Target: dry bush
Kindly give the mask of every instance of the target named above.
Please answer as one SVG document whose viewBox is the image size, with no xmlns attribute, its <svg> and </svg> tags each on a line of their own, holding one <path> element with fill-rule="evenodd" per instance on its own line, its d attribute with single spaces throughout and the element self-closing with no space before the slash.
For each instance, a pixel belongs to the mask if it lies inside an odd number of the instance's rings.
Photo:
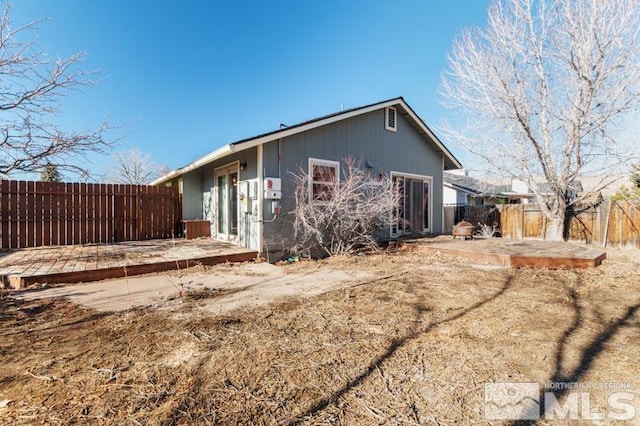
<svg viewBox="0 0 640 426">
<path fill-rule="evenodd" d="M 394 188 L 391 177 L 383 174 L 379 178 L 374 177 L 355 160 L 348 158 L 343 160 L 343 175 L 337 185 L 325 185 L 314 200 L 310 195 L 311 179 L 326 181 L 332 180 L 333 176 L 311 176 L 310 172 L 302 171 L 294 177 L 295 181 L 294 238 L 296 242 L 296 252 L 308 253 L 318 251 L 330 255 L 347 254 L 360 249 L 377 249 L 377 242 L 374 236 L 375 232 L 391 225 L 394 212 L 400 200 L 400 194 Z"/>
<path fill-rule="evenodd" d="M 495 223 L 492 225 L 481 223 L 478 224 L 478 229 L 475 233 L 475 237 L 476 236 L 484 238 L 491 238 L 495 236 L 500 232 L 499 227 Z"/>
</svg>

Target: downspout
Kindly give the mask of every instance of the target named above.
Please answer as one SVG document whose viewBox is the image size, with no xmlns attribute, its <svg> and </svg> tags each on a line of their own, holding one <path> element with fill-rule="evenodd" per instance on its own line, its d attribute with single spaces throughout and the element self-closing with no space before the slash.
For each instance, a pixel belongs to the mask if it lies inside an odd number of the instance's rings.
<svg viewBox="0 0 640 426">
<path fill-rule="evenodd" d="M 278 171 L 278 178 L 281 179 L 281 139 L 278 139 L 277 150 Z"/>
<path fill-rule="evenodd" d="M 259 144 L 257 147 L 257 161 L 258 195 L 257 193 L 258 201 L 258 209 L 257 214 L 258 218 L 263 219 L 264 189 L 263 187 L 264 183 L 263 154 L 263 145 Z M 258 241 L 259 253 L 264 253 L 263 248 L 263 223 L 262 219 L 257 221 L 258 233 Z"/>
<path fill-rule="evenodd" d="M 444 177 L 445 163 L 444 154 L 441 158 L 442 162 L 441 172 L 440 176 L 441 176 L 440 188 L 442 189 L 441 204 L 441 225 L 440 234 L 444 233 L 445 229 L 445 223 L 444 200 L 444 189 L 443 185 Z M 434 232 L 433 228 L 431 231 L 432 235 Z M 467 198 L 467 196 L 465 193 L 465 198 Z"/>
</svg>

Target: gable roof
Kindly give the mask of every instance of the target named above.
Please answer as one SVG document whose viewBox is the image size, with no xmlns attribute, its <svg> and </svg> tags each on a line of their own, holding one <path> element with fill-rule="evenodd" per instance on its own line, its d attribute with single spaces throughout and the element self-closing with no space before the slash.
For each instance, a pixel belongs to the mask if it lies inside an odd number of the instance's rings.
<svg viewBox="0 0 640 426">
<path fill-rule="evenodd" d="M 425 138 L 428 143 L 432 144 L 435 151 L 443 154 L 445 170 L 462 168 L 461 164 L 406 102 L 403 97 L 399 97 L 359 107 L 345 110 L 306 121 L 280 129 L 227 144 L 183 167 L 172 171 L 152 182 L 151 185 L 160 184 L 188 172 L 234 153 L 240 152 L 250 148 L 330 124 L 391 106 L 399 107 L 404 116 L 408 117 L 421 136 Z"/>
</svg>

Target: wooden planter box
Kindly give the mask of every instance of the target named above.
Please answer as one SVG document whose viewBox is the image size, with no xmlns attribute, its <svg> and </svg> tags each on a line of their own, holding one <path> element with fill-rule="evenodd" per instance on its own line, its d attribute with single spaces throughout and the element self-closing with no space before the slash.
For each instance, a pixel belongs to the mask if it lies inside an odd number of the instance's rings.
<svg viewBox="0 0 640 426">
<path fill-rule="evenodd" d="M 184 228 L 184 237 L 187 239 L 194 239 L 204 237 L 210 237 L 211 235 L 210 221 L 206 220 L 183 220 Z"/>
</svg>

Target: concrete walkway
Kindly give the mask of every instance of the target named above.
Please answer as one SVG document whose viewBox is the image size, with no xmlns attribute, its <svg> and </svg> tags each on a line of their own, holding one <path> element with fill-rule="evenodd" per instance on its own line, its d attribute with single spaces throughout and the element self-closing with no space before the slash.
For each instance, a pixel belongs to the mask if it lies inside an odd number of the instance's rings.
<svg viewBox="0 0 640 426">
<path fill-rule="evenodd" d="M 339 288 L 361 283 L 374 278 L 373 274 L 362 272 L 349 273 L 337 270 L 319 270 L 290 272 L 280 267 L 267 263 L 244 263 L 233 265 L 220 265 L 210 269 L 206 273 L 194 272 L 183 273 L 175 272 L 160 275 L 128 278 L 17 292 L 12 296 L 31 300 L 56 297 L 63 297 L 85 307 L 105 311 L 121 311 L 143 306 L 170 308 L 181 305 L 185 296 L 202 294 L 203 309 L 219 314 L 243 307 L 264 305 L 288 297 L 310 297 Z"/>
</svg>

